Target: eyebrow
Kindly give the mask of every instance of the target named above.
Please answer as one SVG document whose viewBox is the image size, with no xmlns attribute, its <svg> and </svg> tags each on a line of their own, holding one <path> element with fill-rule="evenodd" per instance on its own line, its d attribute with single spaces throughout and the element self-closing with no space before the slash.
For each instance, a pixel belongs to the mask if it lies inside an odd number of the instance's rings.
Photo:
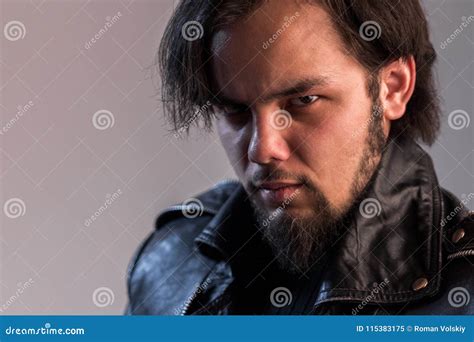
<svg viewBox="0 0 474 342">
<path fill-rule="evenodd" d="M 282 89 L 277 90 L 265 96 L 259 97 L 259 100 L 263 102 L 268 102 L 272 100 L 293 95 L 300 94 L 306 92 L 315 87 L 319 87 L 329 85 L 330 81 L 329 77 L 325 76 L 310 78 L 305 78 L 294 80 L 292 85 Z M 240 102 L 228 97 L 222 95 L 214 96 L 218 103 L 225 104 L 230 104 L 234 105 L 247 106 Z"/>
</svg>

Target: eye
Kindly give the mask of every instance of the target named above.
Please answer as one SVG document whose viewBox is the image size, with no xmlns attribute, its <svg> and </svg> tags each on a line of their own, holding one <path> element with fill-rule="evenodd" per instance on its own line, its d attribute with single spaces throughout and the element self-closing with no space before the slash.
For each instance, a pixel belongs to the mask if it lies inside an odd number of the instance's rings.
<svg viewBox="0 0 474 342">
<path fill-rule="evenodd" d="M 214 105 L 214 113 L 218 120 L 223 120 L 230 125 L 235 129 L 239 129 L 245 126 L 249 121 L 250 116 L 251 118 L 250 112 L 248 107 L 244 105 L 222 104 Z"/>
<path fill-rule="evenodd" d="M 319 96 L 315 95 L 308 95 L 306 96 L 299 97 L 292 99 L 290 99 L 290 103 L 293 105 L 298 106 L 303 106 L 308 105 L 313 103 L 319 99 Z"/>
</svg>

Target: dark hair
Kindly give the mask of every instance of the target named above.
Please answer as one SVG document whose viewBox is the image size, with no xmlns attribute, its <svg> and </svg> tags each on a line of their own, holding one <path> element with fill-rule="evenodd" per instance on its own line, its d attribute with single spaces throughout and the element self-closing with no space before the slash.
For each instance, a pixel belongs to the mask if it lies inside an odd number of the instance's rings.
<svg viewBox="0 0 474 342">
<path fill-rule="evenodd" d="M 368 89 L 372 98 L 378 98 L 378 71 L 391 62 L 399 59 L 406 60 L 409 56 L 413 56 L 417 67 L 415 90 L 409 102 L 404 116 L 392 124 L 392 134 L 407 134 L 428 144 L 433 144 L 440 127 L 440 115 L 439 102 L 433 78 L 433 67 L 436 57 L 436 53 L 430 41 L 426 18 L 418 0 L 405 0 L 394 5 L 391 0 L 307 0 L 308 3 L 319 4 L 329 13 L 332 23 L 341 36 L 347 50 L 368 72 Z M 177 131 L 188 131 L 190 126 L 198 123 L 197 116 L 207 129 L 211 128 L 214 114 L 208 102 L 213 102 L 214 97 L 209 73 L 211 56 L 210 43 L 214 34 L 224 27 L 239 20 L 244 20 L 261 4 L 262 0 L 181 0 L 166 28 L 157 56 L 162 82 L 162 99 L 166 116 Z M 367 39 L 366 35 L 377 34 L 376 39 Z"/>
</svg>

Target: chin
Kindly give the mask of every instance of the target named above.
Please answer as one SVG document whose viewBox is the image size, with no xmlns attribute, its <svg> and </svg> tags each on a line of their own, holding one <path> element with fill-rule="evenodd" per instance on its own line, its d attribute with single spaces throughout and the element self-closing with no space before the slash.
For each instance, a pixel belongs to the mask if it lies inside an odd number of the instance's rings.
<svg viewBox="0 0 474 342">
<path fill-rule="evenodd" d="M 275 207 L 270 208 L 266 207 L 260 207 L 259 211 L 268 217 L 277 222 L 279 221 L 283 222 L 286 221 L 286 222 L 294 220 L 301 220 L 306 221 L 304 220 L 312 219 L 315 215 L 314 210 L 306 206 L 301 206 L 293 205 L 287 208 Z"/>
</svg>

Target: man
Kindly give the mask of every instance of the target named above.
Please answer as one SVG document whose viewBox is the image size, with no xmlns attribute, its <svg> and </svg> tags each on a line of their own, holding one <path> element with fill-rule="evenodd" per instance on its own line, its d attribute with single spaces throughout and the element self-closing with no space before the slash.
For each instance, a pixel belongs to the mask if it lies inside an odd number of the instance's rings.
<svg viewBox="0 0 474 342">
<path fill-rule="evenodd" d="M 157 220 L 156 229 L 137 252 L 129 268 L 129 314 L 473 314 L 474 310 L 470 297 L 474 286 L 474 219 L 461 202 L 438 184 L 431 160 L 415 141 L 434 142 L 439 126 L 439 110 L 432 74 L 435 53 L 429 39 L 426 20 L 418 0 L 398 2 L 333 0 L 317 1 L 200 0 L 180 2 L 168 25 L 160 48 L 159 59 L 162 75 L 165 111 L 177 132 L 186 131 L 193 123 L 202 122 L 208 129 L 214 124 L 239 181 L 221 183 L 196 198 L 164 211 Z"/>
</svg>

